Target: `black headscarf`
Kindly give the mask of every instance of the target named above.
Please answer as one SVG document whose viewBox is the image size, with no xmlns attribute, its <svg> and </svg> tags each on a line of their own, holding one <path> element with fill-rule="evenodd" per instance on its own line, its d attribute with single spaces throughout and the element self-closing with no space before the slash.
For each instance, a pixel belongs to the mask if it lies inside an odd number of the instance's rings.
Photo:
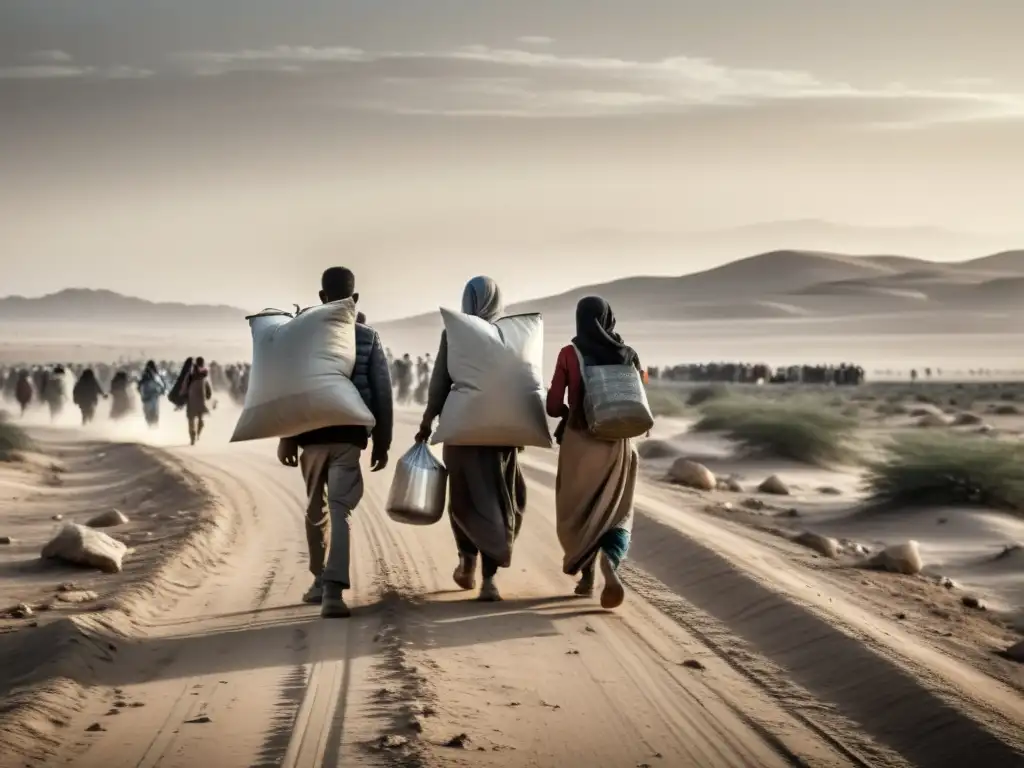
<svg viewBox="0 0 1024 768">
<path fill-rule="evenodd" d="M 594 365 L 638 365 L 638 357 L 635 351 L 624 343 L 620 335 L 615 332 L 616 318 L 608 302 L 599 296 L 586 296 L 578 302 L 576 310 L 576 335 L 572 341 L 588 363 Z"/>
</svg>

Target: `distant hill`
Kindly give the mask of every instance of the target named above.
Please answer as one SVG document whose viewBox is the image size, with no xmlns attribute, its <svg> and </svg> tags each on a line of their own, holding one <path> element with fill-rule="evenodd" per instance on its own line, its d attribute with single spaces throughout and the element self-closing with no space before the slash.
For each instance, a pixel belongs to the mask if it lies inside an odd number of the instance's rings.
<svg viewBox="0 0 1024 768">
<path fill-rule="evenodd" d="M 629 323 L 770 320 L 849 317 L 948 310 L 958 312 L 1024 311 L 1024 251 L 1007 252 L 964 262 L 936 262 L 893 255 L 851 255 L 831 252 L 788 249 L 758 254 L 697 273 L 678 276 L 638 276 L 574 288 L 563 293 L 517 303 L 508 308 L 508 312 L 543 312 L 548 328 L 559 328 L 559 334 L 572 327 L 575 304 L 583 296 L 597 294 L 609 299 L 621 321 Z M 425 314 L 375 325 L 385 337 L 414 348 L 428 348 L 441 329 L 439 313 Z"/>
<path fill-rule="evenodd" d="M 66 289 L 55 293 L 31 298 L 12 296 L 0 299 L 0 319 L 10 321 L 57 321 L 62 322 L 91 321 L 95 322 L 174 323 L 243 321 L 247 311 L 225 305 L 192 305 L 181 303 L 165 303 L 153 302 L 105 290 L 79 289 Z"/>
</svg>

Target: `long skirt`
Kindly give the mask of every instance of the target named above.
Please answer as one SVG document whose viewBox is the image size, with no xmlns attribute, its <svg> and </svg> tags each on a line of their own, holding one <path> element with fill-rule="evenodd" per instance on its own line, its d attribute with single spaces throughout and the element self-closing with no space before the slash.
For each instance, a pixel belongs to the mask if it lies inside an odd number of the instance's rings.
<svg viewBox="0 0 1024 768">
<path fill-rule="evenodd" d="M 607 441 L 595 439 L 583 431 L 567 427 L 560 447 L 556 483 L 556 521 L 557 535 L 564 551 L 563 572 L 574 576 L 585 566 L 592 563 L 598 551 L 603 551 L 615 567 L 626 557 L 632 528 L 634 497 L 638 468 L 638 456 L 631 440 Z"/>
<path fill-rule="evenodd" d="M 511 566 L 513 547 L 521 526 L 526 503 L 526 486 L 518 461 L 518 451 L 515 447 L 463 446 L 443 445 L 443 459 L 447 469 L 449 483 L 448 508 L 457 537 L 494 562 L 499 567 Z M 472 556 L 476 552 L 466 551 L 469 546 L 460 546 L 462 554 Z"/>
</svg>

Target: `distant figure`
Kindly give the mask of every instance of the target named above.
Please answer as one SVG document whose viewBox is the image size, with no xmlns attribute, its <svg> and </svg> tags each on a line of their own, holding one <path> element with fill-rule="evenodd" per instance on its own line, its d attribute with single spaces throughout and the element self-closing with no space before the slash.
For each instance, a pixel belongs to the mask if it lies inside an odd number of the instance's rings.
<svg viewBox="0 0 1024 768">
<path fill-rule="evenodd" d="M 22 369 L 18 374 L 18 378 L 15 387 L 15 398 L 20 407 L 22 417 L 33 398 L 33 387 L 31 379 L 31 375 L 28 370 Z"/>
<path fill-rule="evenodd" d="M 160 400 L 167 390 L 166 384 L 160 374 L 154 361 L 150 360 L 146 364 L 137 386 L 141 399 L 145 421 L 150 428 L 155 428 L 159 422 L 159 410 Z"/>
<path fill-rule="evenodd" d="M 128 390 L 129 380 L 127 373 L 122 370 L 118 370 L 111 379 L 109 395 L 112 401 L 111 406 L 110 418 L 116 421 L 122 419 L 132 411 L 132 404 Z"/>
<path fill-rule="evenodd" d="M 186 377 L 184 384 L 185 405 L 190 441 L 191 445 L 195 445 L 201 435 L 205 425 L 204 417 L 210 413 L 209 402 L 212 398 L 213 393 L 208 370 L 205 366 L 204 357 L 196 357 L 191 370 Z"/>
<path fill-rule="evenodd" d="M 91 368 L 86 368 L 82 372 L 77 381 L 73 390 L 73 402 L 80 410 L 82 417 L 82 426 L 87 425 L 93 421 L 100 397 L 108 397 L 102 390 L 94 372 Z"/>
<path fill-rule="evenodd" d="M 66 397 L 65 381 L 66 373 L 63 365 L 57 365 L 48 375 L 44 394 L 44 398 L 49 408 L 51 420 L 55 420 L 62 413 Z"/>
<path fill-rule="evenodd" d="M 405 405 L 409 402 L 412 392 L 413 370 L 413 363 L 409 354 L 406 352 L 400 360 L 396 361 L 397 385 L 397 394 L 396 398 L 399 404 Z"/>
<path fill-rule="evenodd" d="M 429 385 L 431 374 L 431 367 L 428 355 L 426 359 L 422 357 L 418 357 L 416 363 L 416 371 L 417 385 L 413 397 L 416 403 L 422 406 L 426 405 Z"/>
</svg>

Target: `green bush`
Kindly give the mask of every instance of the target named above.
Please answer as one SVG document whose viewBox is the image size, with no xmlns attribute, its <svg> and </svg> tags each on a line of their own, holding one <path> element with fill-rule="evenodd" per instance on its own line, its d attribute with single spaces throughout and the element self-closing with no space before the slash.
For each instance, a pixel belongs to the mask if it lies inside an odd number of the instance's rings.
<svg viewBox="0 0 1024 768">
<path fill-rule="evenodd" d="M 674 417 L 683 415 L 686 410 L 686 405 L 683 392 L 677 388 L 665 386 L 648 386 L 646 392 L 651 411 L 654 416 Z"/>
<path fill-rule="evenodd" d="M 926 432 L 900 435 L 891 443 L 882 459 L 869 463 L 865 479 L 865 486 L 871 502 L 879 506 L 905 506 L 970 504 L 1015 511 L 1024 511 L 1024 445 L 948 432 Z"/>
<path fill-rule="evenodd" d="M 7 412 L 0 411 L 0 461 L 9 461 L 20 451 L 28 450 L 32 444 L 26 433 L 18 426 L 10 422 Z"/>
<path fill-rule="evenodd" d="M 743 396 L 710 401 L 702 408 L 703 416 L 693 427 L 695 431 L 710 432 L 721 432 L 739 444 L 745 455 L 787 459 L 814 465 L 823 466 L 850 461 L 856 457 L 852 445 L 858 423 L 856 419 L 838 412 L 817 400 L 805 398 L 795 398 L 785 401 L 767 401 Z"/>
<path fill-rule="evenodd" d="M 698 407 L 709 401 L 728 396 L 729 392 L 726 386 L 719 384 L 714 384 L 710 385 L 701 385 L 690 390 L 686 402 L 687 406 Z"/>
</svg>

